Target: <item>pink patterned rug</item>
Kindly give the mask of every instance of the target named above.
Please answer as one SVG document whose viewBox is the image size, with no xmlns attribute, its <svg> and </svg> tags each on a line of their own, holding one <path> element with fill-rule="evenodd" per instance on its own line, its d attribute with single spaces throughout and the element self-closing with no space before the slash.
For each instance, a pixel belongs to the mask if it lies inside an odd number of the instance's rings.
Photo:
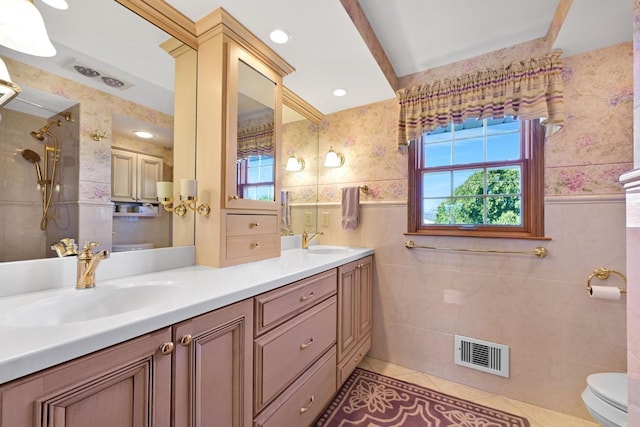
<svg viewBox="0 0 640 427">
<path fill-rule="evenodd" d="M 346 427 L 350 426 L 369 427 L 522 427 L 530 427 L 527 419 L 505 412 L 480 405 L 409 383 L 365 370 L 357 368 L 346 381 L 334 399 L 314 423 L 315 427 Z"/>
</svg>

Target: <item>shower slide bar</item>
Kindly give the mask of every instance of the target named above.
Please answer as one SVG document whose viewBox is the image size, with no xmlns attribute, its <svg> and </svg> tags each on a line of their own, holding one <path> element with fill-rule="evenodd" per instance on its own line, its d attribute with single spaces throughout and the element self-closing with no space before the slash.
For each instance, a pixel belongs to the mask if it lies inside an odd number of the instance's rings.
<svg viewBox="0 0 640 427">
<path fill-rule="evenodd" d="M 424 249 L 465 252 L 484 253 L 511 254 L 519 254 L 534 255 L 538 257 L 543 258 L 548 255 L 548 250 L 543 247 L 537 247 L 530 251 L 512 251 L 496 250 L 474 249 L 455 248 L 439 247 L 425 246 L 417 245 L 411 240 L 407 240 L 405 243 L 405 247 L 408 249 L 418 249 L 416 248 Z"/>
</svg>

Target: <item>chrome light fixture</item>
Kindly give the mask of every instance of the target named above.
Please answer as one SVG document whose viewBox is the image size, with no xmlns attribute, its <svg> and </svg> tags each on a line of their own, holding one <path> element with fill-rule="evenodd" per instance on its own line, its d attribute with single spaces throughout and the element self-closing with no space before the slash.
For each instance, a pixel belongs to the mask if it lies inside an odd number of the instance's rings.
<svg viewBox="0 0 640 427">
<path fill-rule="evenodd" d="M 305 162 L 304 159 L 295 156 L 295 153 L 292 153 L 288 159 L 287 163 L 285 167 L 285 170 L 291 172 L 298 172 L 304 170 L 305 166 Z"/>
<path fill-rule="evenodd" d="M 50 57 L 56 55 L 56 50 L 49 39 L 42 16 L 31 0 L 3 0 L 2 7 L 2 12 L 0 15 L 0 44 L 14 50 L 35 56 Z"/>
<path fill-rule="evenodd" d="M 9 102 L 14 98 L 21 92 L 21 88 L 19 86 L 12 82 L 7 68 L 3 60 L 0 57 L 0 107 L 1 107 Z"/>
<path fill-rule="evenodd" d="M 345 163 L 345 158 L 343 154 L 335 152 L 332 145 L 325 158 L 324 165 L 326 167 L 335 168 L 340 167 Z"/>
</svg>

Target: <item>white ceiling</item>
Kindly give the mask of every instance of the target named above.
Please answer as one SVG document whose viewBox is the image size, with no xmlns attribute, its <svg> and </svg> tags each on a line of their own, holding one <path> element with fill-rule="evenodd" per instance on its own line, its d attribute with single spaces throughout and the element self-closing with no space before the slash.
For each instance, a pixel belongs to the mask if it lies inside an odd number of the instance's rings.
<svg viewBox="0 0 640 427">
<path fill-rule="evenodd" d="M 232 15 L 294 67 L 296 71 L 285 77 L 283 84 L 325 114 L 392 98 L 395 93 L 339 0 L 188 0 L 166 0 L 195 22 L 218 7 L 223 7 Z M 8 56 L 167 113 L 172 114 L 173 59 L 156 46 L 168 38 L 166 34 L 127 10 L 113 0 L 68 0 L 70 10 L 58 11 L 36 0 L 58 55 L 52 58 L 42 58 L 21 54 L 0 46 L 0 56 Z M 401 0 L 360 0 L 360 4 L 386 53 L 398 77 L 545 36 L 560 0 L 485 0 L 481 2 L 465 0 Z M 563 50 L 567 56 L 632 40 L 633 21 L 632 0 L 574 0 L 554 46 Z M 80 75 L 67 67 L 73 61 L 84 63 L 133 84 L 124 90 L 111 89 L 100 82 Z M 279 46 L 268 39 L 269 32 L 275 28 L 285 29 L 292 37 L 288 44 Z M 349 93 L 340 99 L 332 95 L 334 88 L 345 88 Z M 12 100 L 11 107 L 21 103 Z"/>
</svg>

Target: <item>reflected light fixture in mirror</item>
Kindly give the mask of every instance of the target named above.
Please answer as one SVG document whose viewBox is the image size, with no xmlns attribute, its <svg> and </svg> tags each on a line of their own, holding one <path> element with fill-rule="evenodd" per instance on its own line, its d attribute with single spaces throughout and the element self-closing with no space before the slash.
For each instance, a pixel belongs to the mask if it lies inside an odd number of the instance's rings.
<svg viewBox="0 0 640 427">
<path fill-rule="evenodd" d="M 67 0 L 40 0 L 44 3 L 56 9 L 62 10 L 66 10 L 68 9 L 68 5 L 66 1 Z"/>
<path fill-rule="evenodd" d="M 188 208 L 203 216 L 208 216 L 211 210 L 209 205 L 205 203 L 197 205 L 197 181 L 192 179 L 181 179 L 180 199 L 181 203 L 174 207 L 173 204 L 173 183 L 166 181 L 160 181 L 156 183 L 157 199 L 166 211 L 173 212 L 182 218 L 186 213 Z"/>
<path fill-rule="evenodd" d="M 345 163 L 345 158 L 343 154 L 335 152 L 332 145 L 325 158 L 324 165 L 325 167 L 334 168 L 340 167 Z"/>
<path fill-rule="evenodd" d="M 0 107 L 8 103 L 14 98 L 21 92 L 21 88 L 19 86 L 12 82 L 7 68 L 3 60 L 0 57 Z"/>
<path fill-rule="evenodd" d="M 296 157 L 295 153 L 292 153 L 288 159 L 285 168 L 286 171 L 291 172 L 298 172 L 304 170 L 305 166 L 305 160 L 299 157 Z"/>
<path fill-rule="evenodd" d="M 17 51 L 35 56 L 50 57 L 56 55 L 56 50 L 49 39 L 42 16 L 34 4 L 32 0 L 4 0 L 2 6 L 2 13 L 0 16 L 0 44 Z"/>
<path fill-rule="evenodd" d="M 151 133 L 147 131 L 139 130 L 133 131 L 133 133 L 139 137 L 145 139 L 150 139 L 154 137 L 155 136 Z"/>
</svg>

